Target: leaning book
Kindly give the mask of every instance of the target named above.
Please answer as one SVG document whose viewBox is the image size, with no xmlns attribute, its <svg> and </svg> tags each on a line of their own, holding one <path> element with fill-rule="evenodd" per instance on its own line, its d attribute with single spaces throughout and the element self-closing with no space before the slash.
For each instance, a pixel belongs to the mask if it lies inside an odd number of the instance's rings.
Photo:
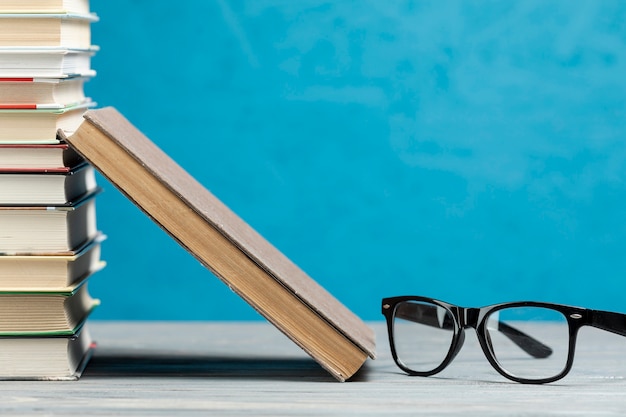
<svg viewBox="0 0 626 417">
<path fill-rule="evenodd" d="M 369 357 L 375 357 L 375 337 L 372 329 L 266 240 L 205 188 L 112 107 L 86 112 L 84 120 L 73 135 L 68 135 L 60 131 L 60 135 L 166 232 L 268 320 L 298 345 L 339 381 L 345 381 L 354 375 Z"/>
</svg>

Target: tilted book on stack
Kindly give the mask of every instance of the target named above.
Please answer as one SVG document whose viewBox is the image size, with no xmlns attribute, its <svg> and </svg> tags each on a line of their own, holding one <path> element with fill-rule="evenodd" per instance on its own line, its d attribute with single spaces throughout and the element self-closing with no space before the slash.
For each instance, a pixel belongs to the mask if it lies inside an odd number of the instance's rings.
<svg viewBox="0 0 626 417">
<path fill-rule="evenodd" d="M 84 94 L 84 84 L 96 74 L 90 67 L 90 59 L 97 49 L 91 45 L 91 23 L 98 19 L 90 12 L 88 0 L 1 0 L 0 5 L 0 231 L 0 379 L 35 379 L 54 380 L 77 379 L 86 365 L 94 345 L 87 325 L 88 317 L 99 302 L 90 295 L 87 284 L 92 275 L 104 267 L 100 254 L 103 237 L 97 228 L 95 202 L 99 190 L 93 168 L 56 135 L 58 130 L 71 134 L 81 122 L 83 113 L 95 104 Z"/>
<path fill-rule="evenodd" d="M 80 154 L 166 232 L 269 321 L 305 351 L 338 380 L 345 381 L 355 374 L 369 357 L 375 357 L 375 339 L 373 331 L 354 314 L 220 201 L 113 108 L 86 111 L 85 120 L 72 135 L 59 134 Z"/>
</svg>

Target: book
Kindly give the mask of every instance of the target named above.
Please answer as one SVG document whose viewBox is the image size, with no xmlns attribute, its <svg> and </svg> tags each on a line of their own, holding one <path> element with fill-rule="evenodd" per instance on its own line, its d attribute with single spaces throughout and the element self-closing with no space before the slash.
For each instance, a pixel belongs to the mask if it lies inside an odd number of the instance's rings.
<svg viewBox="0 0 626 417">
<path fill-rule="evenodd" d="M 14 255 L 10 256 L 0 255 L 0 292 L 24 292 L 28 291 L 41 292 L 69 292 L 77 283 L 87 279 L 105 266 L 105 262 L 101 259 L 101 243 L 105 236 L 99 236 L 75 250 L 68 253 L 33 253 L 25 255 Z"/>
<path fill-rule="evenodd" d="M 0 13 L 0 46 L 7 47 L 57 47 L 83 49 L 91 48 L 91 23 L 98 19 L 94 14 L 85 15 L 69 14 L 30 13 L 32 14 Z"/>
<path fill-rule="evenodd" d="M 0 336 L 54 336 L 63 335 L 70 336 L 74 334 L 92 312 L 99 304 L 99 300 L 92 298 L 88 290 L 86 282 L 82 282 L 69 293 L 29 292 L 20 293 L 6 292 L 0 293 Z"/>
<path fill-rule="evenodd" d="M 72 49 L 51 47 L 27 48 L 0 47 L 0 77 L 5 78 L 11 77 L 20 78 L 35 78 L 39 77 L 64 78 L 75 76 L 95 76 L 95 71 L 91 69 L 91 59 L 98 48 L 93 46 L 88 49 Z"/>
<path fill-rule="evenodd" d="M 71 145 L 103 175 L 165 231 L 219 278 L 314 359 L 339 381 L 346 381 L 364 364 L 368 357 L 375 358 L 375 337 L 372 329 L 226 206 L 113 108 L 109 107 L 103 109 L 87 111 L 79 128 L 70 136 L 59 130 L 59 135 Z"/>
<path fill-rule="evenodd" d="M 36 172 L 49 170 L 56 171 L 69 171 L 70 167 L 75 167 L 84 162 L 84 159 L 65 143 L 59 143 L 57 144 L 0 144 L 0 172 L 5 171 L 13 171 L 20 170 L 24 171 L 31 170 Z"/>
<path fill-rule="evenodd" d="M 62 13 L 87 14 L 90 12 L 90 7 L 89 0 L 0 0 L 0 13 Z"/>
<path fill-rule="evenodd" d="M 52 381 L 69 380 L 77 380 L 81 375 L 95 347 L 95 343 L 92 338 L 87 324 L 83 324 L 74 334 L 69 335 L 43 337 L 36 335 L 23 335 L 16 337 L 0 336 L 0 380 L 48 380 Z"/>
<path fill-rule="evenodd" d="M 78 105 L 60 109 L 0 109 L 0 143 L 29 143 L 34 144 L 59 143 L 56 133 L 58 129 L 62 129 L 68 132 L 73 132 L 81 122 L 82 116 L 86 109 L 95 105 L 92 101 L 87 101 Z"/>
<path fill-rule="evenodd" d="M 94 192 L 97 188 L 95 174 L 93 168 L 87 164 L 83 164 L 71 169 L 62 168 L 58 170 L 33 168 L 29 170 L 15 171 L 0 170 L 0 205 L 13 206 L 34 206 L 67 205 L 86 195 Z"/>
<path fill-rule="evenodd" d="M 37 253 L 48 253 L 69 254 L 74 250 L 89 241 L 97 237 L 95 203 L 95 193 L 69 205 L 57 206 L 0 206 L 0 254 L 15 255 Z"/>
<path fill-rule="evenodd" d="M 53 78 L 0 78 L 0 108 L 9 109 L 60 109 L 84 102 L 86 99 L 84 92 L 84 84 L 89 77 Z"/>
</svg>

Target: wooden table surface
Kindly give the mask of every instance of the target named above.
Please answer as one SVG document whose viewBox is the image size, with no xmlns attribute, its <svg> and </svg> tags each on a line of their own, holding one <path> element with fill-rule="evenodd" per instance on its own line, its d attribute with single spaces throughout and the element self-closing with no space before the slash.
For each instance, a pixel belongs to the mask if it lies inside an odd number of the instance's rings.
<svg viewBox="0 0 626 417">
<path fill-rule="evenodd" d="M 480 350 L 474 335 L 470 334 L 462 351 L 449 368 L 437 376 L 426 378 L 406 376 L 393 364 L 383 323 L 370 323 L 377 333 L 378 359 L 369 361 L 350 382 L 338 383 L 275 328 L 264 322 L 247 323 L 227 322 L 215 323 L 193 322 L 112 322 L 92 321 L 90 327 L 98 347 L 82 378 L 74 382 L 0 382 L 0 415 L 158 415 L 238 415 L 377 416 L 381 415 L 476 416 L 626 416 L 626 338 L 592 329 L 581 331 L 574 368 L 565 379 L 549 385 L 523 385 L 507 381 L 492 369 Z"/>
</svg>

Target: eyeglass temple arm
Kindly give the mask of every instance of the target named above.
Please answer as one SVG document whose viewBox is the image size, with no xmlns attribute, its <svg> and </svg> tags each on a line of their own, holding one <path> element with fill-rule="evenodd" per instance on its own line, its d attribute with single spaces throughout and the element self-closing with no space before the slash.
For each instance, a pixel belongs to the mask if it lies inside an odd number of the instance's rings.
<svg viewBox="0 0 626 417">
<path fill-rule="evenodd" d="M 626 315 L 624 314 L 612 312 L 596 310 L 590 310 L 591 314 L 590 325 L 594 327 L 614 333 L 622 336 L 626 336 Z"/>
<path fill-rule="evenodd" d="M 413 322 L 449 330 L 453 330 L 453 323 L 449 320 L 445 320 L 440 324 L 437 312 L 437 308 L 423 305 L 419 305 L 404 304 L 401 309 L 397 309 L 395 313 L 396 317 Z M 498 330 L 524 351 L 535 358 L 546 358 L 552 354 L 552 349 L 544 344 L 523 332 L 501 321 L 498 321 Z"/>
<path fill-rule="evenodd" d="M 554 352 L 551 348 L 534 338 L 502 321 L 498 321 L 498 330 L 523 350 L 527 353 L 535 358 L 541 359 L 549 357 Z"/>
</svg>

